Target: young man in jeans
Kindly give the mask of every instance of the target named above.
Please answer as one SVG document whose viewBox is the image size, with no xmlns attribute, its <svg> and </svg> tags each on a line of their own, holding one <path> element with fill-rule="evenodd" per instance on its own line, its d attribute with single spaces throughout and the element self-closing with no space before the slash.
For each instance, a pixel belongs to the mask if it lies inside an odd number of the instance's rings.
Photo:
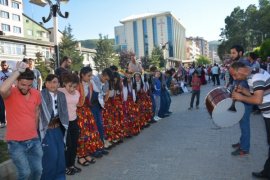
<svg viewBox="0 0 270 180">
<path fill-rule="evenodd" d="M 5 102 L 6 112 L 6 117 L 8 122 L 6 135 L 6 139 L 8 143 L 8 149 L 11 157 L 17 169 L 18 175 L 17 179 L 22 180 L 35 180 L 40 179 L 42 170 L 42 150 L 40 141 L 38 137 L 37 129 L 39 112 L 39 106 L 41 102 L 41 98 L 39 90 L 32 89 L 32 85 L 34 77 L 34 73 L 28 68 L 27 64 L 21 62 L 17 62 L 16 69 L 13 73 L 9 78 L 5 80 L 0 88 L 0 93 Z M 16 87 L 12 87 L 13 84 L 17 79 L 17 83 Z"/>
</svg>

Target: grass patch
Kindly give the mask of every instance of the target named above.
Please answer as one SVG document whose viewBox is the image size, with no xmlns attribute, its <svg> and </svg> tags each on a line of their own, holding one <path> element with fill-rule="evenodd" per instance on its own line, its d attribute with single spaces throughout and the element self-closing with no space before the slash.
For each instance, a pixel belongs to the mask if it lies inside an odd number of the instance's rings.
<svg viewBox="0 0 270 180">
<path fill-rule="evenodd" d="M 9 159 L 9 156 L 7 148 L 7 143 L 2 140 L 0 140 L 0 163 L 1 163 Z"/>
</svg>

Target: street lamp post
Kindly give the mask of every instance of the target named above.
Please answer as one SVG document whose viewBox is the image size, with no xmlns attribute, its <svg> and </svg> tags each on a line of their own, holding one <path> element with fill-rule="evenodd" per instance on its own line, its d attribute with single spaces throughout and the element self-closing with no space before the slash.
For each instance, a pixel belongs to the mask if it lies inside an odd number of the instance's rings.
<svg viewBox="0 0 270 180">
<path fill-rule="evenodd" d="M 56 0 L 56 2 L 54 5 L 51 0 L 30 0 L 31 3 L 38 5 L 43 7 L 47 5 L 45 4 L 49 4 L 50 8 L 50 12 L 48 18 L 42 17 L 43 22 L 46 23 L 53 17 L 53 21 L 54 27 L 53 25 L 54 41 L 55 59 L 56 68 L 60 67 L 59 53 L 58 38 L 58 15 L 63 18 L 68 18 L 69 14 L 68 12 L 65 12 L 63 15 L 60 9 L 60 3 L 63 2 L 65 3 L 69 1 L 70 0 Z"/>
<path fill-rule="evenodd" d="M 166 56 L 167 47 L 165 46 L 170 42 L 167 42 L 163 44 L 160 44 L 162 52 L 163 52 L 163 57 L 165 61 L 165 66 L 164 64 L 165 67 L 165 71 L 167 68 L 168 58 Z"/>
</svg>

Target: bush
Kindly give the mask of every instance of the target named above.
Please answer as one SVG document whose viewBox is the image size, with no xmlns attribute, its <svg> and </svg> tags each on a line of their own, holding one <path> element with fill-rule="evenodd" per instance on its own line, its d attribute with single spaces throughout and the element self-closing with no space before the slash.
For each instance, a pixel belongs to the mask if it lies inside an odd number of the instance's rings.
<svg viewBox="0 0 270 180">
<path fill-rule="evenodd" d="M 0 163 L 1 163 L 9 159 L 9 154 L 8 153 L 7 146 L 6 142 L 5 142 L 1 140 L 0 141 Z"/>
</svg>

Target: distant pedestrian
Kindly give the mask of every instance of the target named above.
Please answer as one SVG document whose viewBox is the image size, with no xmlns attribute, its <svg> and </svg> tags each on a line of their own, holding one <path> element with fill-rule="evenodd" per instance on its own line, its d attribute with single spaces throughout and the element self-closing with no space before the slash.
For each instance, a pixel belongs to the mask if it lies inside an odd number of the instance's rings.
<svg viewBox="0 0 270 180">
<path fill-rule="evenodd" d="M 196 95 L 196 107 L 198 110 L 199 106 L 200 92 L 201 81 L 198 75 L 198 72 L 196 71 L 194 71 L 191 84 L 192 88 L 192 94 L 191 98 L 190 107 L 187 109 L 192 110 L 193 106 L 193 103 Z"/>
<path fill-rule="evenodd" d="M 66 57 L 62 57 L 64 58 L 62 59 L 60 67 L 56 69 L 55 73 L 58 77 L 59 79 L 60 87 L 63 87 L 63 77 L 67 74 L 71 73 L 70 67 L 71 68 L 72 61 L 69 57 L 65 56 Z"/>
<path fill-rule="evenodd" d="M 2 70 L 0 72 L 0 87 L 4 81 L 10 76 L 11 76 L 12 72 L 9 69 L 9 65 L 8 67 L 7 61 L 1 61 L 1 68 Z M 5 107 L 4 102 L 2 97 L 0 95 L 0 127 L 3 128 L 6 126 L 6 120 L 5 111 Z"/>
<path fill-rule="evenodd" d="M 158 115 L 160 108 L 160 103 L 161 87 L 162 85 L 160 80 L 161 72 L 157 70 L 156 69 L 154 80 L 154 89 L 153 93 L 155 102 L 155 106 L 154 119 L 156 121 L 160 121 L 158 120 L 163 119 L 158 116 Z"/>
<path fill-rule="evenodd" d="M 8 150 L 11 158 L 17 169 L 18 176 L 17 179 L 20 180 L 36 180 L 40 179 L 42 171 L 42 149 L 37 130 L 38 128 L 39 106 L 41 102 L 41 98 L 40 93 L 38 90 L 32 88 L 32 85 L 34 77 L 34 73 L 29 69 L 27 64 L 23 62 L 18 62 L 16 65 L 16 69 L 10 77 L 6 79 L 0 87 L 0 93 L 4 100 L 6 109 L 7 121 L 8 122 L 7 127 L 6 138 L 8 145 Z M 17 80 L 17 84 L 16 87 L 12 87 L 14 82 Z"/>
</svg>

